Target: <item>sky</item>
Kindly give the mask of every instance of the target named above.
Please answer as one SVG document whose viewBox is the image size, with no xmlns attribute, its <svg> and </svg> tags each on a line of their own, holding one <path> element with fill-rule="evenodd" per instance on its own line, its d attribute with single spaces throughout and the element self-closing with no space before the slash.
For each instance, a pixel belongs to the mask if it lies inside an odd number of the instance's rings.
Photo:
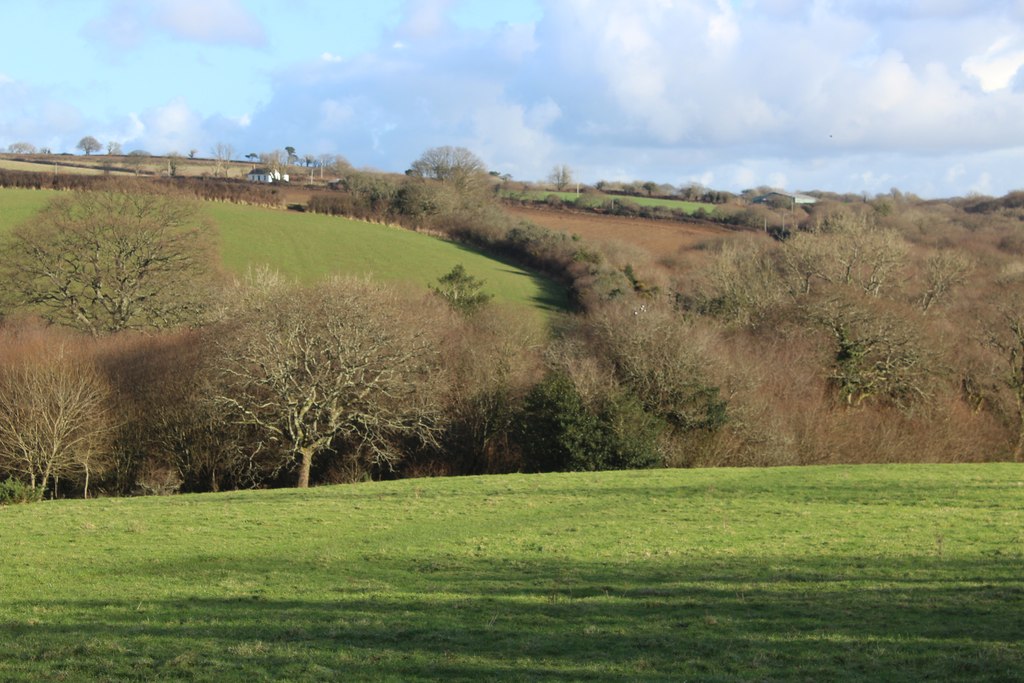
<svg viewBox="0 0 1024 683">
<path fill-rule="evenodd" d="M 156 154 L 196 152 L 207 157 L 218 142 L 233 146 L 236 157 L 293 146 L 299 155 L 341 154 L 357 167 L 402 172 L 426 149 L 443 145 L 467 147 L 491 169 L 519 180 L 544 180 L 557 164 L 568 164 L 581 182 L 642 180 L 736 191 L 764 185 L 788 190 L 883 193 L 895 188 L 924 197 L 1004 194 L 1024 184 L 1024 0 L 419 0 L 0 0 L 5 35 L 0 43 L 0 150 L 21 141 L 58 152 L 74 152 L 83 135 Z"/>
</svg>

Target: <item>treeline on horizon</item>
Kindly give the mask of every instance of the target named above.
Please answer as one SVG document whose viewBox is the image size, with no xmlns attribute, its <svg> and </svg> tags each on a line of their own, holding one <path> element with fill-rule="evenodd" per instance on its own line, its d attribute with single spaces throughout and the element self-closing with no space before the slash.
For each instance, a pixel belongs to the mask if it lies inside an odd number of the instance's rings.
<svg viewBox="0 0 1024 683">
<path fill-rule="evenodd" d="M 3 243 L 7 297 L 0 355 L 0 476 L 59 495 L 157 493 L 352 481 L 367 478 L 636 467 L 747 466 L 874 462 L 953 462 L 1022 459 L 1024 441 L 1024 194 L 927 202 L 895 191 L 871 198 L 823 199 L 813 206 L 788 207 L 791 230 L 773 237 L 750 230 L 671 253 L 654 255 L 622 245 L 599 245 L 510 219 L 502 211 L 483 167 L 450 169 L 427 153 L 404 179 L 357 172 L 307 209 L 403 224 L 519 258 L 572 284 L 580 310 L 560 318 L 550 336 L 538 336 L 511 311 L 489 304 L 460 307 L 460 295 L 404 291 L 362 280 L 338 279 L 305 288 L 264 271 L 235 282 L 218 275 L 208 244 L 190 255 L 198 269 L 187 276 L 189 295 L 122 325 L 98 325 L 27 287 L 26 245 L 63 222 L 71 231 L 88 211 L 75 204 L 92 195 L 138 196 L 143 187 L 72 193 Z M 94 398 L 60 458 L 33 462 L 19 436 L 33 416 L 53 410 L 69 385 Z M 199 193 L 186 184 L 179 194 L 161 194 L 161 211 L 175 211 Z M 185 212 L 164 236 L 204 231 Z M 276 413 L 267 406 L 303 408 Z"/>
</svg>

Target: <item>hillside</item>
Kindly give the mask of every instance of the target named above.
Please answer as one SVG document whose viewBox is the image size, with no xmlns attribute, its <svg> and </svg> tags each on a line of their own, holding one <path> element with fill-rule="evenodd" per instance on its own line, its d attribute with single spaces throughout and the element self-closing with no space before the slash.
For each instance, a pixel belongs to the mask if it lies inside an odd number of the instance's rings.
<svg viewBox="0 0 1024 683">
<path fill-rule="evenodd" d="M 242 273 L 251 265 L 265 264 L 307 282 L 332 273 L 371 274 L 386 280 L 405 282 L 424 287 L 461 262 L 470 273 L 486 281 L 485 290 L 495 295 L 495 301 L 538 308 L 543 311 L 563 310 L 568 306 L 566 290 L 548 279 L 459 245 L 397 228 L 340 218 L 231 204 L 210 202 L 204 204 L 204 210 L 213 220 L 218 232 L 224 264 L 231 272 Z M 2 189 L 0 193 L 0 230 L 7 230 L 28 218 L 56 194 L 50 191 Z"/>
<path fill-rule="evenodd" d="M 168 680 L 880 680 L 1013 681 L 1024 671 L 1024 467 L 1000 465 L 819 467 L 748 470 L 675 470 L 411 480 L 318 488 L 152 498 L 61 501 L 0 508 L 0 527 L 8 556 L 0 580 L 0 678 L 7 681 L 155 679 Z"/>
</svg>

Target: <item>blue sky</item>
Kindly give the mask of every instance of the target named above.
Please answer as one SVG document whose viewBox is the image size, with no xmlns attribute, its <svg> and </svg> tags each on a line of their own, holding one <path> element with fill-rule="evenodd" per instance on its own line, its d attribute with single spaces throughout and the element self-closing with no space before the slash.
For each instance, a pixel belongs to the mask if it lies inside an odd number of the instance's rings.
<svg viewBox="0 0 1024 683">
<path fill-rule="evenodd" d="M 1024 187 L 1024 1 L 908 0 L 514 0 L 0 0 L 5 29 L 0 55 L 0 149 L 21 141 L 70 152 L 84 134 L 159 154 L 195 149 L 204 156 L 219 142 L 232 145 L 237 155 L 294 146 L 299 154 L 342 154 L 356 166 L 401 172 L 428 147 L 448 144 L 469 147 L 492 169 L 526 180 L 542 180 L 555 164 L 568 163 L 581 180 L 653 180 L 677 185 L 692 182 L 734 191 L 756 186 L 876 193 L 895 187 L 927 197 L 1002 193 Z"/>
</svg>

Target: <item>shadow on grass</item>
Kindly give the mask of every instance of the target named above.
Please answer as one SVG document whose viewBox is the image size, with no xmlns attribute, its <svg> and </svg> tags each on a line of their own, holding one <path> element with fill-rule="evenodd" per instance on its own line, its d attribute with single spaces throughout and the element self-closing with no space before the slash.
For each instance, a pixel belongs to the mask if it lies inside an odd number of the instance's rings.
<svg viewBox="0 0 1024 683">
<path fill-rule="evenodd" d="M 400 562 L 383 557 L 315 564 L 274 560 L 232 564 L 213 556 L 186 564 L 125 568 L 125 585 L 153 585 L 155 598 L 89 597 L 68 601 L 7 603 L 0 612 L 0 680 L 25 680 L 63 675 L 70 679 L 309 680 L 685 680 L 1024 680 L 1024 582 L 1020 558 L 980 560 L 846 558 L 798 561 L 781 557 L 688 561 L 661 560 L 601 564 L 542 558 L 504 561 L 440 556 Z M 195 595 L 184 595 L 166 585 L 195 586 Z"/>
</svg>

